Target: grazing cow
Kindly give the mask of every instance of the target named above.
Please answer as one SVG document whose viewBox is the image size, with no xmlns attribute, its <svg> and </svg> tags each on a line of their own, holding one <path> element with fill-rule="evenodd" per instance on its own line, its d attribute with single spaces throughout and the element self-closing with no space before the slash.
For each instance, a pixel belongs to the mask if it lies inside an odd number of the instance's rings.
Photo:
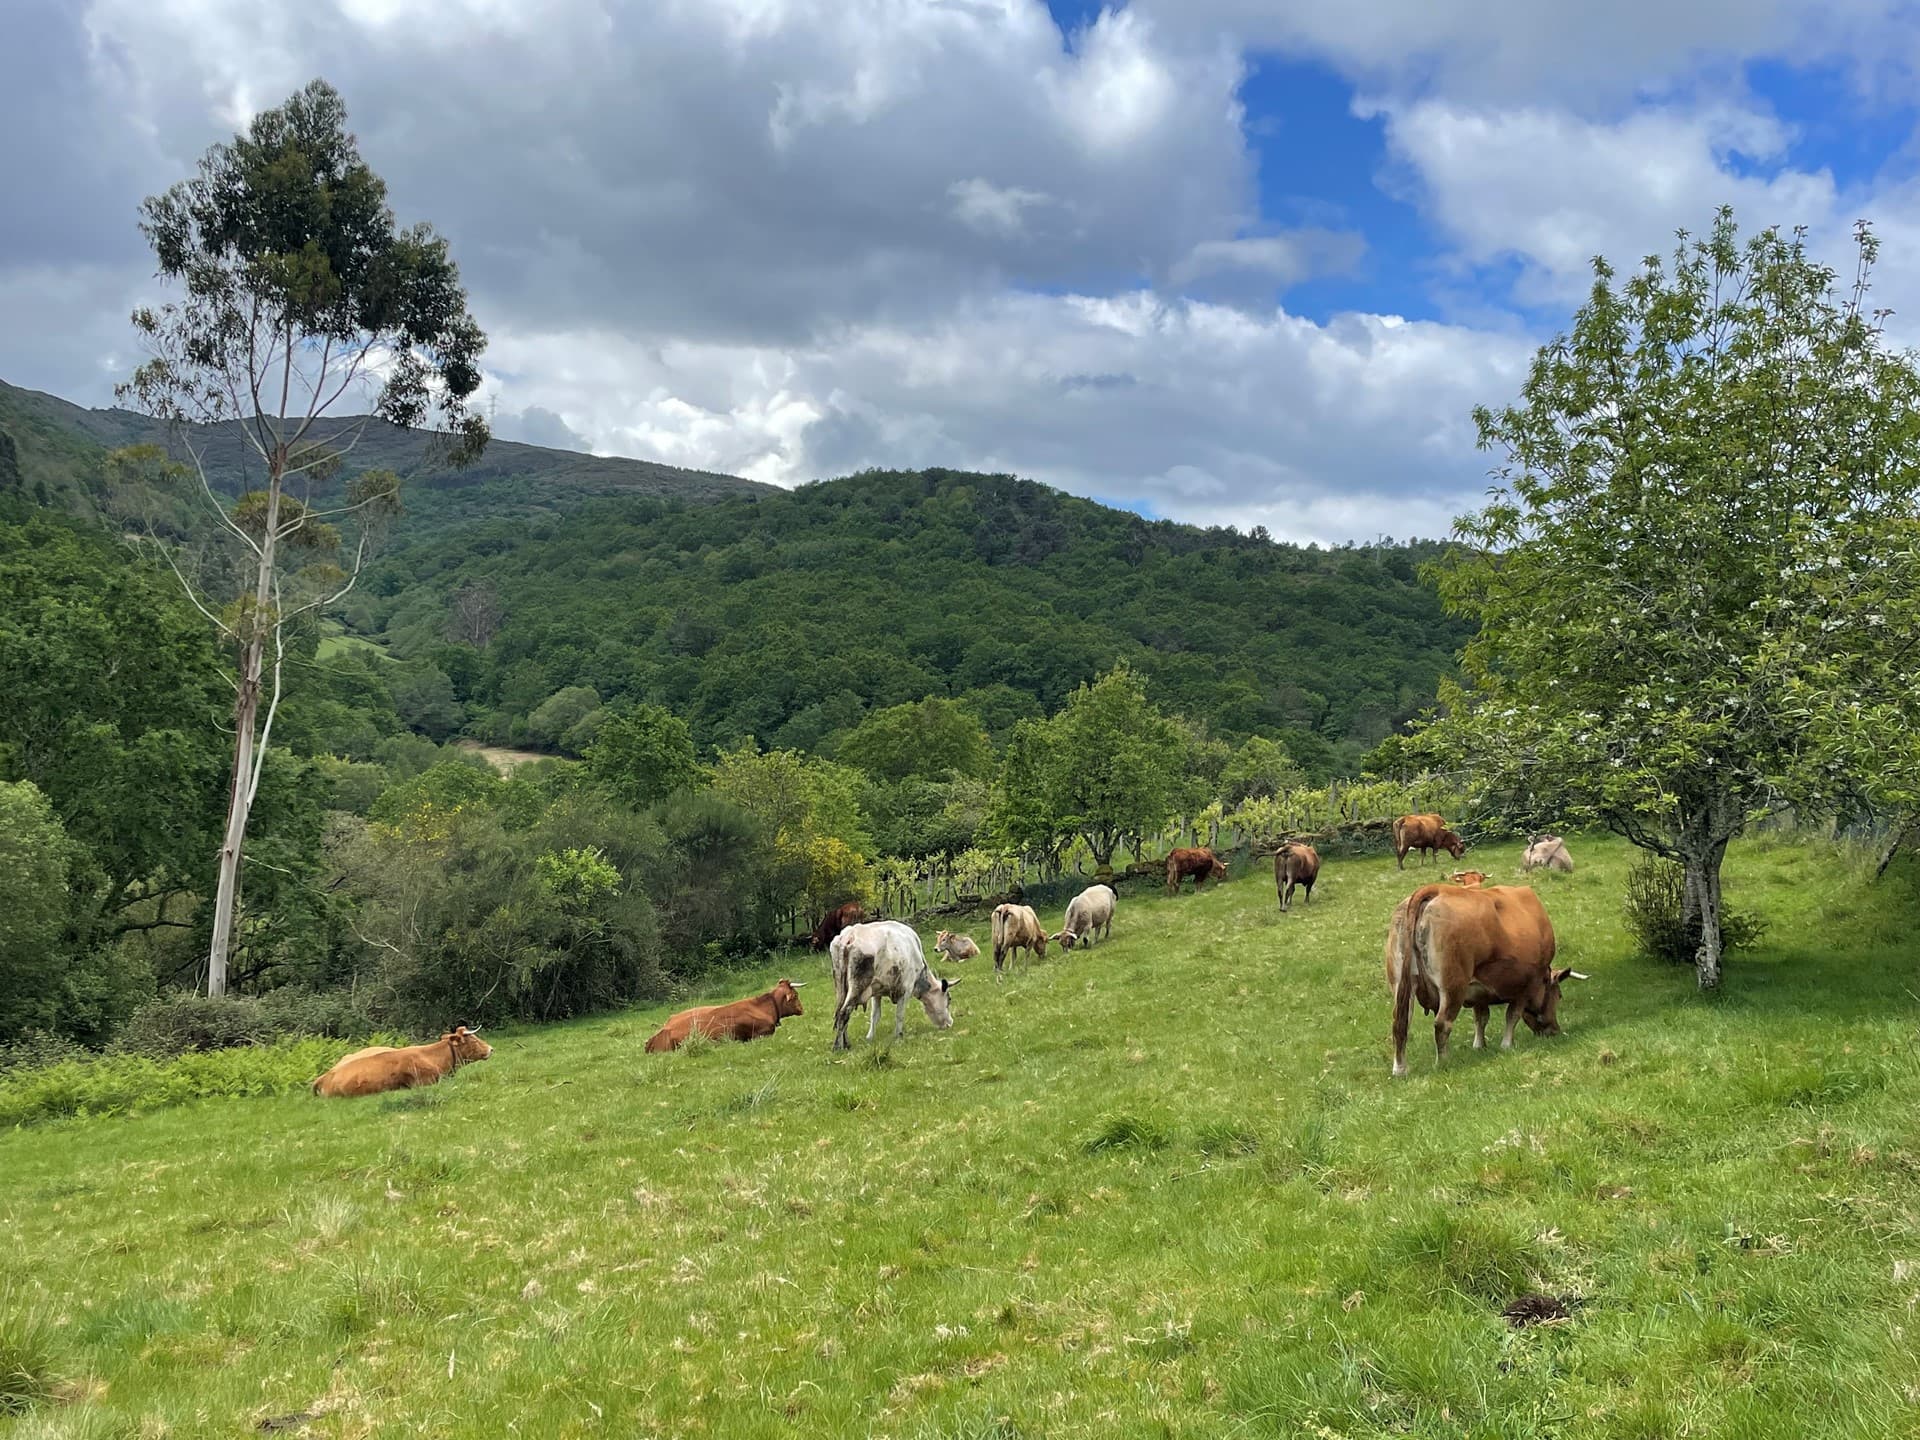
<svg viewBox="0 0 1920 1440">
<path fill-rule="evenodd" d="M 813 932 L 810 939 L 810 949 L 817 952 L 826 950 L 835 936 L 848 926 L 866 920 L 865 908 L 858 902 L 847 902 L 828 912 Z"/>
<path fill-rule="evenodd" d="M 311 1092 L 322 1097 L 353 1097 L 432 1085 L 466 1063 L 488 1059 L 492 1047 L 478 1037 L 478 1032 L 462 1026 L 442 1035 L 437 1041 L 408 1047 L 371 1047 L 349 1054 L 309 1084 Z"/>
<path fill-rule="evenodd" d="M 1483 886 L 1489 877 L 1483 872 L 1475 870 L 1452 872 L 1448 879 L 1448 883 L 1467 888 L 1477 888 Z"/>
<path fill-rule="evenodd" d="M 1194 886 L 1196 893 L 1208 878 L 1223 881 L 1227 875 L 1226 867 L 1207 847 L 1173 849 L 1165 861 L 1166 891 L 1169 896 L 1177 893 L 1182 880 L 1189 876 L 1194 877 Z"/>
<path fill-rule="evenodd" d="M 696 1007 L 675 1014 L 644 1044 L 646 1052 L 659 1053 L 678 1050 L 695 1031 L 714 1040 L 747 1041 L 772 1035 L 783 1018 L 802 1016 L 804 1012 L 796 992 L 802 983 L 782 978 L 768 993 L 724 1004 Z"/>
<path fill-rule="evenodd" d="M 1563 839 L 1556 835 L 1541 835 L 1531 840 L 1523 856 L 1523 869 L 1529 871 L 1540 868 L 1544 868 L 1561 873 L 1572 873 L 1574 866 L 1568 849 Z"/>
<path fill-rule="evenodd" d="M 1557 1008 L 1563 981 L 1587 978 L 1576 971 L 1552 968 L 1556 944 L 1552 926 L 1536 893 L 1527 887 L 1501 886 L 1473 889 L 1428 884 L 1394 910 L 1385 953 L 1385 969 L 1393 994 L 1393 1075 L 1406 1075 L 1405 1048 L 1413 1000 L 1433 1014 L 1437 1060 L 1444 1060 L 1454 1019 L 1463 1005 L 1475 1010 L 1475 1049 L 1484 1047 L 1486 1018 L 1492 1004 L 1508 1005 L 1502 1049 L 1511 1048 L 1517 1020 L 1524 1019 L 1535 1034 L 1558 1035 Z"/>
<path fill-rule="evenodd" d="M 1043 960 L 1049 938 L 1033 908 L 1004 902 L 992 911 L 992 940 L 995 974 L 998 979 L 1012 952 L 1023 949 Z"/>
<path fill-rule="evenodd" d="M 1290 910 L 1292 895 L 1297 885 L 1304 890 L 1306 903 L 1310 903 L 1312 889 L 1317 880 L 1321 862 L 1317 850 L 1303 842 L 1293 841 L 1281 845 L 1274 855 L 1275 876 L 1280 908 L 1283 912 Z"/>
<path fill-rule="evenodd" d="M 1096 930 L 1103 939 L 1109 937 L 1117 899 L 1114 890 L 1103 884 L 1096 884 L 1079 893 L 1068 905 L 1063 930 L 1053 937 L 1068 951 L 1083 942 L 1091 948 Z"/>
<path fill-rule="evenodd" d="M 968 935 L 940 929 L 936 935 L 935 949 L 956 963 L 977 957 L 980 953 L 978 945 Z"/>
<path fill-rule="evenodd" d="M 936 977 L 927 965 L 918 936 L 911 927 L 895 920 L 856 924 L 839 933 L 830 946 L 835 987 L 834 1050 L 848 1049 L 847 1026 L 851 1012 L 862 1004 L 870 1005 L 869 1042 L 875 1037 L 882 999 L 892 999 L 896 1010 L 895 1041 L 903 1037 L 905 1004 L 910 999 L 920 1000 L 930 1021 L 940 1030 L 952 1027 L 949 993 L 960 981 Z"/>
<path fill-rule="evenodd" d="M 1404 815 L 1394 821 L 1392 829 L 1393 841 L 1399 867 L 1403 869 L 1406 854 L 1413 849 L 1420 850 L 1423 863 L 1433 858 L 1436 851 L 1445 850 L 1458 860 L 1466 848 L 1464 840 L 1446 826 L 1439 814 Z"/>
</svg>

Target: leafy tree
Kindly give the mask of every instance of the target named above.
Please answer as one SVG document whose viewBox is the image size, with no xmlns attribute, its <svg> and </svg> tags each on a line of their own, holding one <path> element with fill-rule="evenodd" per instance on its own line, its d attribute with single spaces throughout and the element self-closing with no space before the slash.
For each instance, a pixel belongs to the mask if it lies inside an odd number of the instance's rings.
<svg viewBox="0 0 1920 1440">
<path fill-rule="evenodd" d="M 1221 798 L 1228 807 L 1244 804 L 1248 800 L 1273 797 L 1304 782 L 1305 775 L 1284 746 L 1263 736 L 1254 736 L 1246 740 L 1227 762 L 1222 775 Z"/>
<path fill-rule="evenodd" d="M 1911 668 L 1920 609 L 1920 371 L 1886 343 L 1866 295 L 1877 243 L 1864 225 L 1857 233 L 1857 271 L 1849 287 L 1807 254 L 1801 235 L 1766 230 L 1742 242 L 1724 209 L 1703 240 L 1682 236 L 1670 269 L 1652 256 L 1623 284 L 1603 260 L 1571 331 L 1537 355 L 1516 405 L 1476 414 L 1483 444 L 1504 454 L 1493 503 L 1457 526 L 1476 549 L 1440 574 L 1447 604 L 1481 625 L 1465 656 L 1466 686 L 1444 696 L 1451 711 L 1430 738 L 1477 769 L 1519 812 L 1557 821 L 1590 817 L 1682 867 L 1699 986 L 1720 984 L 1723 943 L 1720 869 L 1726 847 L 1756 816 L 1790 806 L 1803 813 L 1837 807 L 1883 771 L 1885 738 L 1913 734 L 1920 706 Z"/>
<path fill-rule="evenodd" d="M 529 715 L 527 727 L 530 737 L 542 744 L 550 746 L 557 745 L 585 719 L 601 707 L 601 696 L 591 686 L 568 686 L 555 692 Z"/>
<path fill-rule="evenodd" d="M 839 742 L 839 759 L 884 782 L 910 778 L 944 779 L 949 773 L 978 777 L 990 772 L 993 753 L 977 715 L 956 701 L 930 696 L 920 701 L 883 708 L 867 716 Z"/>
<path fill-rule="evenodd" d="M 399 718 L 409 727 L 437 741 L 444 741 L 457 732 L 464 719 L 464 711 L 455 695 L 452 683 L 446 674 L 430 662 L 416 661 L 393 669 L 389 684 L 393 706 Z"/>
<path fill-rule="evenodd" d="M 187 439 L 200 487 L 246 585 L 233 603 L 198 602 L 237 654 L 233 771 L 220 850 L 208 969 L 208 994 L 224 994 L 243 852 L 280 691 L 284 629 L 291 619 L 342 597 L 366 558 L 372 522 L 397 506 L 397 479 L 389 472 L 367 472 L 348 482 L 327 508 L 313 504 L 314 486 L 332 476 L 360 432 L 322 418 L 351 391 L 366 397 L 369 413 L 402 426 L 416 426 L 433 412 L 457 437 L 454 459 L 476 456 L 488 437 L 485 422 L 465 405 L 481 381 L 477 360 L 484 343 L 443 241 L 423 225 L 401 231 L 387 206 L 384 184 L 361 159 L 339 95 L 318 79 L 279 106 L 256 115 L 246 133 L 208 150 L 195 177 L 143 202 L 141 229 L 155 251 L 160 275 L 184 287 L 180 301 L 135 311 L 134 326 L 154 352 L 120 393 L 145 411 L 177 424 L 221 424 L 248 448 L 262 480 L 230 503 L 214 490 L 199 445 Z M 343 549 L 342 523 L 359 532 Z"/>
<path fill-rule="evenodd" d="M 497 588 L 491 580 L 476 580 L 460 585 L 453 593 L 448 606 L 447 634 L 453 641 L 484 651 L 505 619 L 505 610 Z"/>
<path fill-rule="evenodd" d="M 605 720 L 586 756 L 587 774 L 599 786 L 630 805 L 642 805 L 681 791 L 700 787 L 706 777 L 697 760 L 687 724 L 660 706 L 640 705 Z"/>
<path fill-rule="evenodd" d="M 1030 848 L 1037 842 L 1057 854 L 1062 837 L 1077 835 L 1086 841 L 1103 878 L 1110 876 L 1112 857 L 1126 835 L 1156 832 L 1173 812 L 1185 771 L 1185 733 L 1148 701 L 1143 677 L 1123 665 L 1074 692 L 1060 712 L 1046 722 L 1022 721 L 1015 731 L 1001 780 L 999 823 L 1003 835 Z"/>
<path fill-rule="evenodd" d="M 4 429 L 0 429 L 0 490 L 17 490 L 23 485 L 16 443 L 10 433 Z"/>
<path fill-rule="evenodd" d="M 77 855 L 46 796 L 30 782 L 0 782 L 0 1042 L 11 1040 L 30 1029 L 52 1029 L 59 1014 L 65 955 L 61 941 L 69 913 L 68 872 Z"/>
</svg>

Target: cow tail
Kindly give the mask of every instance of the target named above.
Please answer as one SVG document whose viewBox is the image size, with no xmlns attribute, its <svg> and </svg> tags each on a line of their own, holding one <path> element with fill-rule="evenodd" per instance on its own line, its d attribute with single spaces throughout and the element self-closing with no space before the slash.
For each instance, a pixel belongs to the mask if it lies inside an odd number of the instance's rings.
<svg viewBox="0 0 1920 1440">
<path fill-rule="evenodd" d="M 1392 1023 L 1392 1033 L 1396 1074 L 1403 1070 L 1410 1023 L 1411 1008 L 1415 991 L 1414 906 L 1410 903 L 1400 911 L 1390 938 L 1396 964 L 1396 977 Z"/>
<path fill-rule="evenodd" d="M 1397 851 L 1401 846 L 1404 827 L 1404 817 L 1396 817 L 1391 824 L 1391 833 L 1392 843 Z"/>
</svg>

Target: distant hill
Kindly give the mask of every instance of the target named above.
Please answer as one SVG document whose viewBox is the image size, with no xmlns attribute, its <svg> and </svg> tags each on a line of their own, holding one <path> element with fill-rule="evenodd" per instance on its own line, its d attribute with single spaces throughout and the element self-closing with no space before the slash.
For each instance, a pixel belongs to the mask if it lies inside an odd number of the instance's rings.
<svg viewBox="0 0 1920 1440">
<path fill-rule="evenodd" d="M 594 497 L 637 495 L 699 503 L 771 493 L 775 487 L 736 477 L 616 457 L 604 457 L 501 440 L 492 441 L 479 463 L 455 471 L 440 459 L 435 436 L 352 415 L 325 422 L 315 429 L 322 439 L 365 426 L 349 460 L 349 472 L 388 468 L 406 480 L 406 506 L 430 528 L 469 518 L 548 512 Z M 137 443 L 171 444 L 165 424 L 124 409 L 86 409 L 52 395 L 0 383 L 0 431 L 11 440 L 20 486 L 33 495 L 36 483 L 45 489 L 45 503 L 83 513 L 99 487 L 100 462 L 108 450 Z M 189 432 L 217 489 L 236 493 L 258 468 L 234 421 L 217 427 L 193 427 Z M 0 485 L 6 482 L 7 440 L 0 440 Z"/>
</svg>

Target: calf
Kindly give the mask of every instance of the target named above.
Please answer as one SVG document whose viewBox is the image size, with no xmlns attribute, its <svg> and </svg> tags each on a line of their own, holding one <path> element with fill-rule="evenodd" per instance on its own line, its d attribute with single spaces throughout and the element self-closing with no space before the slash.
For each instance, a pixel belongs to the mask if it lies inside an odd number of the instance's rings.
<svg viewBox="0 0 1920 1440">
<path fill-rule="evenodd" d="M 1475 1048 L 1483 1048 L 1487 1013 L 1494 1003 L 1508 1006 L 1502 1049 L 1511 1048 L 1516 1022 L 1522 1018 L 1537 1035 L 1558 1035 L 1557 1008 L 1564 980 L 1587 978 L 1576 971 L 1553 968 L 1556 944 L 1553 928 L 1537 895 L 1530 888 L 1499 886 L 1473 889 L 1430 884 L 1416 892 L 1394 910 L 1385 953 L 1385 970 L 1393 993 L 1393 1075 L 1406 1075 L 1405 1047 L 1412 1003 L 1417 997 L 1423 1009 L 1436 1015 L 1434 1028 L 1437 1059 L 1444 1060 L 1454 1019 L 1464 1005 L 1475 1010 Z"/>
<path fill-rule="evenodd" d="M 892 999 L 896 1010 L 895 1041 L 903 1037 L 905 1004 L 910 999 L 920 1000 L 930 1021 L 940 1030 L 952 1027 L 949 991 L 961 982 L 937 978 L 927 965 L 918 936 L 911 927 L 893 920 L 852 925 L 835 937 L 830 946 L 835 989 L 833 1050 L 848 1050 L 847 1026 L 851 1012 L 862 1004 L 870 1005 L 869 1043 L 875 1038 L 882 999 Z"/>
<path fill-rule="evenodd" d="M 1097 930 L 1103 939 L 1109 936 L 1117 899 L 1114 890 L 1103 884 L 1096 884 L 1083 891 L 1068 904 L 1063 930 L 1053 937 L 1068 951 L 1083 942 L 1090 947 Z"/>
<path fill-rule="evenodd" d="M 1177 848 L 1170 852 L 1165 863 L 1166 891 L 1169 897 L 1178 891 L 1181 881 L 1190 875 L 1194 878 L 1194 886 L 1196 893 L 1208 878 L 1223 881 L 1227 875 L 1226 867 L 1208 847 Z"/>
<path fill-rule="evenodd" d="M 645 1044 L 644 1050 L 653 1054 L 678 1050 L 695 1031 L 714 1040 L 747 1041 L 772 1035 L 782 1019 L 801 1016 L 804 1012 L 796 992 L 802 983 L 782 979 L 767 993 L 725 1004 L 696 1007 L 674 1014 Z"/>
<path fill-rule="evenodd" d="M 492 1046 L 478 1037 L 478 1032 L 462 1026 L 442 1035 L 437 1041 L 409 1047 L 371 1047 L 349 1054 L 309 1084 L 313 1094 L 330 1098 L 355 1097 L 434 1084 L 464 1064 L 489 1058 Z"/>
<path fill-rule="evenodd" d="M 980 955 L 979 946 L 967 935 L 940 929 L 937 934 L 935 945 L 936 952 L 944 954 L 956 964 Z"/>
<path fill-rule="evenodd" d="M 1457 861 L 1467 848 L 1464 840 L 1448 827 L 1438 814 L 1405 815 L 1393 821 L 1392 836 L 1399 867 L 1403 869 L 1406 854 L 1413 849 L 1420 849 L 1423 863 L 1433 858 L 1436 851 L 1445 850 Z"/>
<path fill-rule="evenodd" d="M 1312 889 L 1317 880 L 1321 862 L 1316 850 L 1303 842 L 1293 841 L 1281 845 L 1274 855 L 1275 876 L 1280 909 L 1284 912 L 1290 910 L 1292 896 L 1296 887 L 1303 888 L 1306 902 L 1310 903 Z"/>
<path fill-rule="evenodd" d="M 995 975 L 999 978 L 1011 952 L 1023 949 L 1044 960 L 1048 938 L 1035 912 L 1027 906 L 1003 902 L 992 911 L 992 939 Z"/>
<path fill-rule="evenodd" d="M 1523 869 L 1527 871 L 1544 868 L 1560 873 L 1572 873 L 1574 866 L 1568 849 L 1563 839 L 1556 835 L 1544 835 L 1534 838 L 1528 845 L 1523 855 Z"/>
</svg>

